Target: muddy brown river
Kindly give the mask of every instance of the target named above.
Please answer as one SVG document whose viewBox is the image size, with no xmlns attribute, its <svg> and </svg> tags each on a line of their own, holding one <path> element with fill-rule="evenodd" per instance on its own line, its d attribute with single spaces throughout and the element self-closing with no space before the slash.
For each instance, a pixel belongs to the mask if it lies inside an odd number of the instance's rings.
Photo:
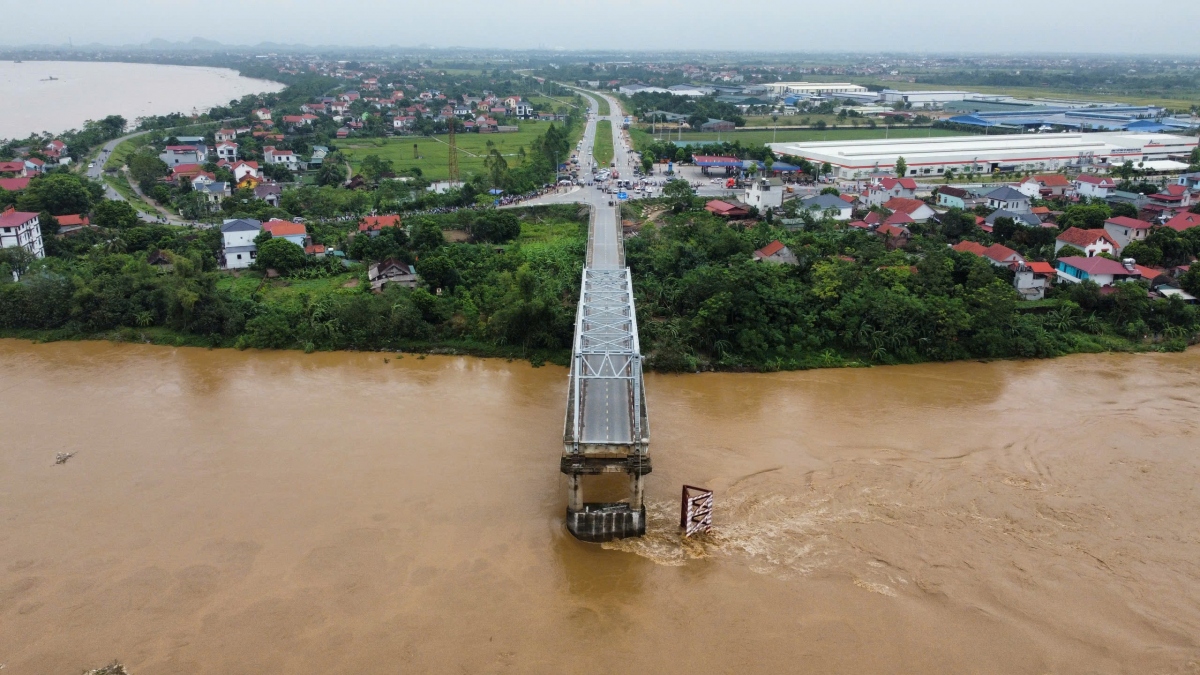
<svg viewBox="0 0 1200 675">
<path fill-rule="evenodd" d="M 1196 673 L 1200 659 L 1200 351 L 1169 355 L 1087 355 L 1051 361 L 953 364 L 773 374 L 715 374 L 648 377 L 654 471 L 648 478 L 649 535 L 603 546 L 576 542 L 564 529 L 565 480 L 558 472 L 566 377 L 562 368 L 469 358 L 184 349 L 89 342 L 40 345 L 0 339 L 0 662 L 3 675 L 73 675 L 119 658 L 135 675 L 305 673 Z M 716 529 L 707 539 L 683 542 L 677 532 L 677 499 L 683 482 L 716 489 Z M 77 453 L 56 466 L 58 452 Z"/>
</svg>

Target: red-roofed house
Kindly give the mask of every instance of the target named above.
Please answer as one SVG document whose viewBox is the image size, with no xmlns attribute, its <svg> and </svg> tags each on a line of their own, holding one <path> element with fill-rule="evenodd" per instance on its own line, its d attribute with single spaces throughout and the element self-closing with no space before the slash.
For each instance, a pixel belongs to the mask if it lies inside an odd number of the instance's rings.
<svg viewBox="0 0 1200 675">
<path fill-rule="evenodd" d="M 753 252 L 753 259 L 756 261 L 792 265 L 798 265 L 798 258 L 783 244 L 778 240 L 774 240 L 766 246 Z"/>
<path fill-rule="evenodd" d="M 1084 252 L 1088 258 L 1103 253 L 1107 253 L 1115 256 L 1121 248 L 1113 239 L 1105 229 L 1084 229 L 1072 227 L 1059 234 L 1055 241 L 1055 251 L 1056 255 L 1064 246 L 1072 246 Z"/>
<path fill-rule="evenodd" d="M 216 154 L 219 159 L 224 161 L 233 162 L 237 160 L 238 144 L 232 141 L 223 141 L 216 144 Z"/>
<path fill-rule="evenodd" d="M 59 226 L 59 236 L 66 236 L 82 230 L 90 226 L 90 220 L 86 215 L 76 214 L 69 214 L 65 215 L 55 216 Z"/>
<path fill-rule="evenodd" d="M 326 247 L 322 244 L 311 244 L 305 247 L 305 253 L 308 255 L 314 256 L 318 258 L 324 258 L 326 255 Z"/>
<path fill-rule="evenodd" d="M 271 233 L 273 238 L 283 238 L 303 248 L 307 245 L 307 233 L 306 228 L 303 224 L 275 219 L 262 224 L 262 229 Z"/>
<path fill-rule="evenodd" d="M 951 248 L 956 251 L 970 253 L 984 258 L 997 267 L 1015 268 L 1015 265 L 1025 264 L 1025 259 L 1017 252 L 1000 244 L 995 244 L 985 247 L 976 242 L 968 241 L 962 241 Z"/>
<path fill-rule="evenodd" d="M 219 129 L 214 134 L 214 140 L 217 144 L 223 141 L 232 141 L 236 139 L 237 134 L 235 129 Z"/>
<path fill-rule="evenodd" d="M 748 209 L 735 204 L 719 200 L 713 200 L 706 203 L 705 208 L 709 212 L 722 217 L 731 218 L 746 218 L 749 214 Z"/>
<path fill-rule="evenodd" d="M 914 198 L 917 187 L 916 182 L 910 178 L 902 178 L 898 179 L 888 177 L 868 186 L 864 192 L 862 200 L 867 206 L 881 205 L 893 198 L 901 198 L 910 199 Z"/>
<path fill-rule="evenodd" d="M 23 161 L 0 161 L 0 174 L 8 174 L 25 175 L 25 165 Z"/>
<path fill-rule="evenodd" d="M 382 215 L 380 216 L 365 216 L 360 219 L 358 229 L 359 232 L 366 232 L 370 237 L 374 237 L 378 236 L 383 228 L 401 226 L 401 217 L 398 215 Z"/>
<path fill-rule="evenodd" d="M 1108 197 L 1111 191 L 1116 190 L 1116 185 L 1112 178 L 1098 176 L 1091 174 L 1081 174 L 1075 178 L 1073 183 L 1075 192 L 1079 195 L 1084 197 L 1104 199 Z"/>
<path fill-rule="evenodd" d="M 1116 282 L 1140 278 L 1140 274 L 1132 262 L 1128 267 L 1124 264 L 1107 258 L 1070 256 L 1058 259 L 1057 264 L 1057 274 L 1059 279 L 1071 283 L 1079 283 L 1085 280 L 1089 280 L 1101 286 L 1110 286 Z"/>
<path fill-rule="evenodd" d="M 923 201 L 915 199 L 900 197 L 894 197 L 884 203 L 883 207 L 897 213 L 904 213 L 917 222 L 924 222 L 934 215 L 935 211 Z"/>
<path fill-rule="evenodd" d="M 27 177 L 19 177 L 15 178 L 0 178 L 0 190 L 9 191 L 14 191 L 12 192 L 23 190 L 28 186 L 31 179 Z"/>
<path fill-rule="evenodd" d="M 911 231 L 902 225 L 893 224 L 886 221 L 874 230 L 876 234 L 884 237 L 887 248 L 891 249 L 900 248 L 908 244 L 911 239 Z"/>
<path fill-rule="evenodd" d="M 267 146 L 263 148 L 264 159 L 267 164 L 278 165 L 282 165 L 292 171 L 299 171 L 299 159 L 293 151 L 276 149 L 274 146 Z"/>
<path fill-rule="evenodd" d="M 1200 226 L 1200 214 L 1185 212 L 1177 215 L 1165 223 L 1165 226 L 1176 230 L 1182 232 L 1193 227 Z"/>
<path fill-rule="evenodd" d="M 1164 190 L 1156 194 L 1148 195 L 1151 202 L 1162 206 L 1186 209 L 1192 204 L 1192 199 L 1191 194 L 1185 186 L 1181 185 L 1168 185 Z"/>
<path fill-rule="evenodd" d="M 10 206 L 0 214 L 0 248 L 6 248 L 20 246 L 37 258 L 44 258 L 44 249 L 38 213 L 16 211 L 14 207 Z"/>
<path fill-rule="evenodd" d="M 1107 220 L 1104 225 L 1104 229 L 1118 246 L 1118 250 L 1123 249 L 1132 241 L 1139 241 L 1144 240 L 1153 227 L 1153 223 L 1124 216 L 1118 216 Z"/>
<path fill-rule="evenodd" d="M 1044 298 L 1046 289 L 1056 277 L 1056 272 L 1050 264 L 1045 262 L 1031 262 L 1018 265 L 1015 271 L 1014 282 L 1014 287 L 1024 300 L 1040 300 Z"/>
</svg>

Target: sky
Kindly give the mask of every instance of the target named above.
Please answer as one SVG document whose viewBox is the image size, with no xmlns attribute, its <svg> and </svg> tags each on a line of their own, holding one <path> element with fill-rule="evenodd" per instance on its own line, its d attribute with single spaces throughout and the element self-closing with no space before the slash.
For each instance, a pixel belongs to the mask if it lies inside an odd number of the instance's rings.
<svg viewBox="0 0 1200 675">
<path fill-rule="evenodd" d="M 316 45 L 432 47 L 648 50 L 914 52 L 1072 52 L 1200 55 L 1200 2 L 1172 0 L 1087 0 L 1009 0 L 999 3 L 976 3 L 965 0 L 854 0 L 850 2 L 799 0 L 609 0 L 456 0 L 449 2 L 362 0 L 115 0 L 0 0 L 0 15 L 9 29 L 0 34 L 0 45 L 11 46 L 34 43 L 139 44 L 156 38 L 182 42 L 198 37 L 229 44 L 252 45 L 267 42 Z"/>
</svg>

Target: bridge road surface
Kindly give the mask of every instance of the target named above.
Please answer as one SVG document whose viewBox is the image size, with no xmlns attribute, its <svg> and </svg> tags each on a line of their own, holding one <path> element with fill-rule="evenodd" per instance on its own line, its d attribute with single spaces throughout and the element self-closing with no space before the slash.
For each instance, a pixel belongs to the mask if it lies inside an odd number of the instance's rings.
<svg viewBox="0 0 1200 675">
<path fill-rule="evenodd" d="M 585 379 L 582 384 L 580 417 L 582 421 L 580 443 L 626 445 L 634 443 L 630 385 L 627 379 Z M 595 215 L 590 233 L 590 254 L 586 267 L 596 270 L 619 270 L 625 267 L 622 250 L 618 203 L 615 195 L 605 194 L 603 184 L 584 187 L 566 194 L 550 195 L 521 205 L 564 203 L 587 203 L 593 207 Z M 633 171 L 632 156 L 623 139 L 621 125 L 623 119 L 618 102 L 606 95 L 612 115 L 599 118 L 595 93 L 584 95 L 589 100 L 593 119 L 586 126 L 578 156 L 583 175 L 597 167 L 593 153 L 598 120 L 609 119 L 612 124 L 615 169 L 623 176 L 631 176 Z M 603 354 L 585 356 L 590 367 L 599 369 L 605 358 Z M 609 206 L 610 199 L 615 206 Z"/>
</svg>

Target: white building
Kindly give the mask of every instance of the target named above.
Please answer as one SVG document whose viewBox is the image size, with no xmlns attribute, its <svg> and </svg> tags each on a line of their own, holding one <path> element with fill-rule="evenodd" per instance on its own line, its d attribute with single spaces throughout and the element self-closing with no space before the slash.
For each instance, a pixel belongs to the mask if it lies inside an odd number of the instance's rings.
<svg viewBox="0 0 1200 675">
<path fill-rule="evenodd" d="M 782 207 L 784 189 L 782 182 L 776 178 L 759 178 L 751 181 L 744 191 L 743 202 L 762 211 Z"/>
<path fill-rule="evenodd" d="M 299 158 L 292 150 L 281 150 L 277 149 L 273 146 L 268 146 L 263 148 L 264 159 L 267 164 L 278 165 L 282 165 L 292 171 L 299 171 Z"/>
<path fill-rule="evenodd" d="M 219 160 L 223 160 L 234 163 L 237 159 L 238 143 L 230 141 L 222 141 L 216 145 L 216 154 Z"/>
<path fill-rule="evenodd" d="M 208 147 L 202 144 L 195 145 L 186 145 L 166 146 L 163 153 L 160 154 L 159 158 L 170 167 L 177 166 L 183 164 L 203 164 L 207 162 L 208 158 Z"/>
<path fill-rule="evenodd" d="M 45 254 L 38 213 L 30 212 L 19 212 L 10 206 L 0 214 L 0 248 L 7 248 L 20 246 L 37 258 L 43 258 Z"/>
<path fill-rule="evenodd" d="M 902 91 L 891 89 L 884 89 L 881 95 L 883 102 L 889 104 L 904 103 L 914 108 L 942 108 L 946 103 L 962 101 L 973 95 L 971 92 L 947 90 L 943 91 Z"/>
<path fill-rule="evenodd" d="M 957 172 L 991 173 L 1001 171 L 1053 172 L 1065 167 L 1093 171 L 1121 165 L 1126 161 L 1164 159 L 1171 155 L 1188 155 L 1197 145 L 1197 138 L 1153 133 L 1113 132 L 1080 134 L 1033 134 L 953 136 L 945 137 L 812 142 L 775 143 L 768 145 L 776 154 L 803 158 L 815 164 L 830 163 L 839 178 L 861 178 L 878 171 L 893 171 L 898 157 L 905 157 L 908 177 L 939 176 L 952 169 Z"/>
<path fill-rule="evenodd" d="M 818 95 L 849 93 L 863 94 L 869 92 L 866 87 L 849 83 L 822 83 L 800 82 L 777 82 L 773 83 L 764 83 L 763 86 L 774 96 L 781 97 L 789 94 Z"/>
<path fill-rule="evenodd" d="M 1103 199 L 1107 198 L 1111 192 L 1116 189 L 1116 183 L 1112 178 L 1086 174 L 1081 174 L 1072 181 L 1076 194 L 1083 197 Z"/>
<path fill-rule="evenodd" d="M 261 221 L 250 219 L 237 219 L 235 220 L 226 220 L 221 227 L 222 241 L 221 263 L 224 269 L 241 269 L 246 268 L 253 264 L 256 258 L 256 247 L 254 240 L 262 231 Z"/>
</svg>

